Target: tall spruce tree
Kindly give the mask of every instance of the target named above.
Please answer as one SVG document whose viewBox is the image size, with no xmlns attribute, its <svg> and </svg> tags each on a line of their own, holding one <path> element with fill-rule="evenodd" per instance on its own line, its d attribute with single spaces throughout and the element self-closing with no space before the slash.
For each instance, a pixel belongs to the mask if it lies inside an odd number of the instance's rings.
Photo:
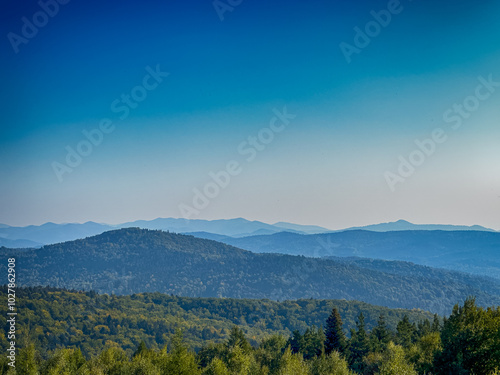
<svg viewBox="0 0 500 375">
<path fill-rule="evenodd" d="M 356 323 L 357 328 L 356 330 L 352 329 L 351 332 L 351 339 L 349 343 L 350 360 L 351 368 L 356 371 L 362 373 L 364 368 L 363 363 L 363 358 L 369 351 L 369 344 L 368 337 L 365 326 L 364 316 L 361 312 L 358 316 L 358 319 Z"/>
<path fill-rule="evenodd" d="M 341 317 L 337 309 L 334 307 L 331 313 L 326 322 L 325 335 L 325 352 L 327 355 L 335 351 L 342 353 L 344 353 L 347 347 L 347 341 L 344 333 L 342 327 L 343 325 Z"/>
<path fill-rule="evenodd" d="M 441 325 L 439 317 L 437 314 L 434 314 L 433 322 L 431 327 L 431 331 L 434 332 L 440 332 L 441 330 Z"/>
<path fill-rule="evenodd" d="M 232 328 L 227 342 L 227 346 L 229 349 L 233 348 L 237 346 L 241 348 L 245 353 L 249 353 L 252 349 L 251 345 L 250 344 L 247 340 L 242 329 L 237 326 L 233 326 L 233 328 Z"/>
<path fill-rule="evenodd" d="M 389 330 L 388 330 L 384 315 L 382 313 L 378 319 L 377 324 L 372 330 L 370 334 L 369 341 L 370 339 L 371 350 L 377 352 L 381 352 L 385 350 L 387 346 L 391 339 L 391 335 Z"/>
<path fill-rule="evenodd" d="M 400 345 L 404 348 L 409 348 L 413 341 L 416 329 L 415 325 L 410 322 L 407 314 L 405 314 L 403 318 L 397 325 L 396 343 Z"/>
</svg>

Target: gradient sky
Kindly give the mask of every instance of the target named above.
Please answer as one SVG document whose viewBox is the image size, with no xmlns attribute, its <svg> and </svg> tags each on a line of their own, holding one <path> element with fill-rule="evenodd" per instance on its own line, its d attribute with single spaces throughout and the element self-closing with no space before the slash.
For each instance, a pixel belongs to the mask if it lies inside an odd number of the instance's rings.
<svg viewBox="0 0 500 375">
<path fill-rule="evenodd" d="M 41 8 L 38 2 L 5 0 L 0 6 L 0 80 L 0 223 L 12 225 L 92 221 L 114 223 L 161 217 L 180 217 L 179 204 L 192 205 L 193 189 L 202 189 L 211 179 L 208 173 L 223 170 L 231 159 L 238 162 L 242 171 L 207 206 L 191 218 L 212 219 L 240 217 L 268 222 L 284 221 L 321 225 L 332 229 L 405 219 L 417 223 L 478 224 L 500 230 L 500 86 L 456 129 L 442 119 L 444 112 L 474 93 L 480 76 L 500 82 L 500 5 L 499 1 L 425 0 L 400 0 L 402 10 L 348 63 L 338 46 L 342 43 L 354 44 L 355 27 L 363 28 L 374 18 L 369 12 L 387 9 L 388 1 L 291 0 L 244 0 L 220 19 L 211 1 L 69 1 L 15 53 L 8 34 L 22 35 L 23 17 L 31 21 Z M 443 128 L 447 137 L 411 176 L 389 190 L 384 173 L 397 173 L 400 155 L 406 158 L 416 149 L 415 140 L 429 138 L 435 128 Z M 53 169 L 53 162 L 65 163 L 67 145 L 74 149 L 85 138 L 82 132 L 97 128 L 104 117 L 112 120 L 115 127 L 71 173 L 64 173 L 61 183 Z M 141 84 L 149 66 L 170 73 L 123 121 L 111 109 L 112 102 Z M 240 144 L 269 125 L 275 110 L 284 108 L 296 117 L 250 162 L 237 151 Z"/>
</svg>

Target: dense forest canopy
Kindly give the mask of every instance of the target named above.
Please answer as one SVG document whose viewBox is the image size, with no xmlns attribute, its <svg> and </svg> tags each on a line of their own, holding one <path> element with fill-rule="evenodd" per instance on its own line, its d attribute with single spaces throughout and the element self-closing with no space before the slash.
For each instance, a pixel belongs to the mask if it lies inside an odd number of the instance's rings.
<svg viewBox="0 0 500 375">
<path fill-rule="evenodd" d="M 432 318 L 432 314 L 419 310 L 390 309 L 361 302 L 340 300 L 297 300 L 280 302 L 267 300 L 200 298 L 181 297 L 156 293 L 142 293 L 129 296 L 101 295 L 91 292 L 80 292 L 41 287 L 17 289 L 18 325 L 26 330 L 42 352 L 62 347 L 80 348 L 85 355 L 98 353 L 107 345 L 120 346 L 128 354 L 132 353 L 142 340 L 150 347 L 158 349 L 167 343 L 177 328 L 183 330 L 185 343 L 193 350 L 199 350 L 207 340 L 218 343 L 227 339 L 230 330 L 235 324 L 242 328 L 253 346 L 272 332 L 288 336 L 295 330 L 304 331 L 309 327 L 323 325 L 333 306 L 337 308 L 343 319 L 346 332 L 355 327 L 356 318 L 361 311 L 366 318 L 366 324 L 369 329 L 376 325 L 379 316 L 384 315 L 389 328 L 395 330 L 398 321 L 406 314 L 413 323 Z M 5 287 L 0 287 L 0 325 L 6 325 L 7 294 Z M 7 349 L 7 339 L 0 335 L 0 350 Z"/>
<path fill-rule="evenodd" d="M 436 316 L 429 319 L 420 313 L 421 320 L 413 321 L 416 312 L 399 311 L 395 329 L 382 310 L 375 324 L 365 324 L 379 311 L 363 310 L 358 313 L 348 336 L 342 315 L 347 318 L 341 301 L 329 301 L 327 317 L 320 325 L 311 324 L 307 317 L 315 315 L 314 304 L 321 301 L 289 301 L 281 303 L 265 301 L 178 298 L 157 293 L 128 296 L 100 296 L 92 292 L 75 292 L 42 288 L 20 289 L 23 310 L 29 311 L 21 322 L 24 327 L 16 364 L 16 372 L 11 369 L 5 354 L 0 356 L 0 374 L 104 374 L 235 375 L 352 375 L 356 374 L 403 375 L 431 374 L 442 375 L 468 374 L 485 375 L 497 374 L 500 367 L 500 308 L 480 308 L 471 297 L 462 305 L 455 305 L 452 314 L 443 321 Z M 246 320 L 251 320 L 252 311 L 259 304 L 272 304 L 281 314 L 288 304 L 303 304 L 303 327 L 287 334 L 282 330 L 265 329 L 258 339 Z M 224 331 L 223 337 L 201 337 L 201 347 L 194 352 L 183 336 L 190 335 L 192 343 L 196 325 L 220 323 Z M 140 331 L 148 332 L 150 322 L 158 322 L 163 320 L 165 332 L 161 337 L 139 336 Z M 240 322 L 236 325 L 229 317 L 215 316 L 229 310 L 227 302 L 234 304 L 233 319 L 239 316 Z M 45 335 L 52 341 L 54 350 L 39 350 Z M 122 339 L 128 337 L 136 340 L 134 347 L 128 347 Z M 128 325 L 121 312 L 129 314 L 134 325 Z M 105 320 L 96 326 L 98 318 L 107 314 Z M 159 310 L 158 306 L 171 306 L 171 310 Z M 86 337 L 87 343 L 78 342 L 78 338 Z M 296 309 L 291 317 L 300 316 Z"/>
</svg>

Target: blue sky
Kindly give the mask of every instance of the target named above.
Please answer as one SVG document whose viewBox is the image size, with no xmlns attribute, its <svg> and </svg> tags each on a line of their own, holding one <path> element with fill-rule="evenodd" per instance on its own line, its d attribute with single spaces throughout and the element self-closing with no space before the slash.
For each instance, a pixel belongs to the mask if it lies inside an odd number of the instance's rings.
<svg viewBox="0 0 500 375">
<path fill-rule="evenodd" d="M 1 4 L 0 85 L 0 222 L 12 225 L 93 221 L 113 223 L 160 217 L 181 217 L 188 206 L 193 218 L 210 219 L 240 217 L 268 222 L 287 221 L 337 228 L 403 219 L 419 223 L 479 224 L 500 229 L 500 173 L 499 141 L 500 87 L 484 87 L 479 91 L 484 99 L 470 100 L 484 80 L 500 81 L 500 32 L 497 19 L 500 9 L 498 2 L 400 0 L 347 2 L 318 0 L 306 2 L 244 0 L 223 14 L 222 22 L 211 1 L 84 2 L 73 0 L 61 5 L 34 36 L 13 48 L 11 32 L 22 37 L 23 17 L 32 22 L 42 8 L 35 0 L 19 3 L 9 0 Z M 94 130 L 104 118 L 112 120 L 113 129 L 69 172 L 57 175 L 53 164 L 66 165 L 67 146 L 74 150 L 86 139 L 82 132 Z M 237 149 L 250 137 L 257 136 L 284 107 L 295 118 L 250 160 Z M 386 13 L 388 8 L 397 9 L 386 26 L 377 28 L 366 47 L 359 48 L 348 63 L 339 46 L 343 42 L 355 47 L 355 28 L 376 27 L 371 11 Z M 406 177 L 399 175 L 400 156 L 406 160 L 418 149 L 414 141 L 427 139 L 440 127 L 447 137 Z M 203 208 L 196 208 L 192 199 L 212 181 L 209 173 L 221 171 L 234 159 L 241 169 Z M 147 95 L 122 121 L 112 109 L 112 103 L 133 91 Z M 443 120 L 443 113 L 466 100 L 470 110 L 458 129 Z M 149 67 L 170 73 L 153 90 L 140 89 Z"/>
</svg>

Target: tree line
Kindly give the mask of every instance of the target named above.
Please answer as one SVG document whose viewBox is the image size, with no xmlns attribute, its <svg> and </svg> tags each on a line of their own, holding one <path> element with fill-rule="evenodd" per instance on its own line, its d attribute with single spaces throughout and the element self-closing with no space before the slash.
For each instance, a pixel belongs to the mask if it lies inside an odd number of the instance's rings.
<svg viewBox="0 0 500 375">
<path fill-rule="evenodd" d="M 477 306 L 474 298 L 469 298 L 461 305 L 456 305 L 448 318 L 440 320 L 436 315 L 432 321 L 427 319 L 412 323 L 406 314 L 398 323 L 395 330 L 389 329 L 383 315 L 379 316 L 377 323 L 371 330 L 367 330 L 362 312 L 358 315 L 355 327 L 346 333 L 339 310 L 334 306 L 323 327 L 311 326 L 302 331 L 296 330 L 289 336 L 274 334 L 262 339 L 258 345 L 251 345 L 243 330 L 237 326 L 233 326 L 227 339 L 220 343 L 208 342 L 197 352 L 190 349 L 183 340 L 181 330 L 177 331 L 162 349 L 152 349 L 142 341 L 133 354 L 128 356 L 121 347 L 109 346 L 98 354 L 86 357 L 79 349 L 56 349 L 43 358 L 33 343 L 27 343 L 19 352 L 15 371 L 9 368 L 5 357 L 1 358 L 0 368 L 2 374 L 64 374 L 121 375 L 134 374 L 155 375 L 159 374 L 184 375 L 349 375 L 358 374 L 401 375 L 433 374 L 441 375 L 498 375 L 500 367 L 500 308 L 483 308 Z"/>
<path fill-rule="evenodd" d="M 251 345 L 256 346 L 266 337 L 273 333 L 289 336 L 296 330 L 304 332 L 309 326 L 322 326 L 335 305 L 344 320 L 344 327 L 347 331 L 356 326 L 356 318 L 362 311 L 369 330 L 376 325 L 378 316 L 383 314 L 389 327 L 395 330 L 398 323 L 406 313 L 411 322 L 432 318 L 432 314 L 419 310 L 390 309 L 357 301 L 335 300 L 299 300 L 281 301 L 220 298 L 204 298 L 182 297 L 158 293 L 141 293 L 128 296 L 102 295 L 92 292 L 70 291 L 47 287 L 30 287 L 16 289 L 18 314 L 16 320 L 23 337 L 30 337 L 43 356 L 49 351 L 58 348 L 80 348 L 84 356 L 96 355 L 110 345 L 122 347 L 128 356 L 132 355 L 142 340 L 152 349 L 161 349 L 178 329 L 184 331 L 184 340 L 190 349 L 197 351 L 208 341 L 218 343 L 226 341 L 233 325 L 239 326 L 244 332 Z M 0 286 L 0 326 L 7 324 L 7 290 Z M 0 353 L 5 352 L 9 345 L 5 336 L 0 334 Z"/>
</svg>

